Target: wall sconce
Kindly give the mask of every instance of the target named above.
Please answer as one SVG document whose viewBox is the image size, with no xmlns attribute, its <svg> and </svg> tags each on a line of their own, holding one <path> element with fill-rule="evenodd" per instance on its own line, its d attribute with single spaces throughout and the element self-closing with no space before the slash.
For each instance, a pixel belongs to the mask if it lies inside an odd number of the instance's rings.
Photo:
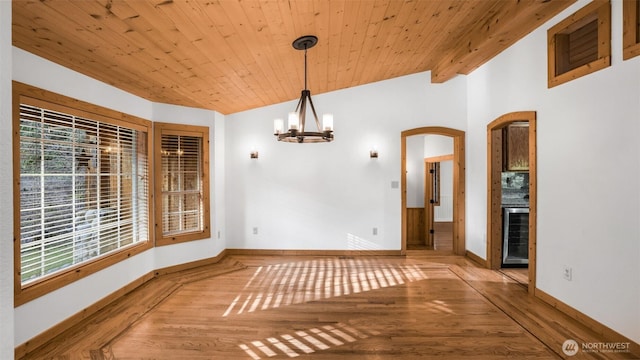
<svg viewBox="0 0 640 360">
<path fill-rule="evenodd" d="M 252 150 L 250 153 L 250 158 L 253 159 L 258 159 L 259 154 L 257 150 Z"/>
<path fill-rule="evenodd" d="M 378 158 L 378 153 L 377 149 L 371 149 L 370 152 L 370 158 Z"/>
</svg>

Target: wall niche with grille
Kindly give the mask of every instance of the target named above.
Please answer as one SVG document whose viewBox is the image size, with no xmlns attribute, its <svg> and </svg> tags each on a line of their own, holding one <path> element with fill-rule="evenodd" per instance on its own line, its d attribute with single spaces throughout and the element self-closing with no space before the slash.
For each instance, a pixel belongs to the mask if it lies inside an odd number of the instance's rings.
<svg viewBox="0 0 640 360">
<path fill-rule="evenodd" d="M 548 30 L 548 87 L 550 88 L 610 66 L 611 62 L 611 10 L 610 1 L 596 0 L 560 22 Z"/>
<path fill-rule="evenodd" d="M 623 59 L 627 60 L 640 55 L 640 1 L 636 0 L 623 0 Z"/>
</svg>

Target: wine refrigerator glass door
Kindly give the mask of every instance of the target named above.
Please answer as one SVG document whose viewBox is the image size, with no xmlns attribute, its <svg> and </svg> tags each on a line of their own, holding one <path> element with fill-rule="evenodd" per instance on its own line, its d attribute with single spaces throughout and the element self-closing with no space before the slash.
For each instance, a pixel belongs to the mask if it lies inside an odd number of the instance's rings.
<svg viewBox="0 0 640 360">
<path fill-rule="evenodd" d="M 528 264 L 529 230 L 529 208 L 504 208 L 503 249 L 503 255 L 502 264 L 508 266 L 523 266 Z"/>
</svg>

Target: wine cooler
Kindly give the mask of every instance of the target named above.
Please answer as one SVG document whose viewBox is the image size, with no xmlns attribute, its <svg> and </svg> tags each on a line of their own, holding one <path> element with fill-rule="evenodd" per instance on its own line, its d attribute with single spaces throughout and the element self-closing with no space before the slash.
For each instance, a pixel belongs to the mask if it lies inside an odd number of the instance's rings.
<svg viewBox="0 0 640 360">
<path fill-rule="evenodd" d="M 529 221 L 529 208 L 517 207 L 519 208 L 504 208 L 503 247 L 503 252 L 502 265 L 505 267 L 526 267 L 528 263 Z"/>
</svg>

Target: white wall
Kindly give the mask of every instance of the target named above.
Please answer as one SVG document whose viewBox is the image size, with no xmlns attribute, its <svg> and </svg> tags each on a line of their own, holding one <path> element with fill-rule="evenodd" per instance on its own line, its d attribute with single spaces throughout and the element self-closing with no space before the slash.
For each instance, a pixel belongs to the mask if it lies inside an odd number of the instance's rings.
<svg viewBox="0 0 640 360">
<path fill-rule="evenodd" d="M 468 76 L 468 104 L 469 119 L 467 139 L 467 214 L 475 214 L 467 217 L 467 248 L 484 258 L 486 252 L 486 125 L 497 117 L 512 111 L 537 110 L 538 174 L 537 287 L 591 317 L 640 343 L 640 189 L 638 181 L 640 174 L 640 88 L 640 57 L 622 62 L 622 2 L 612 1 L 612 66 L 605 69 L 551 89 L 547 89 L 547 29 L 586 4 L 584 0 L 572 5 L 569 9 Z M 573 281 L 565 281 L 561 271 L 565 265 L 573 268 Z"/>
<path fill-rule="evenodd" d="M 19 49 L 8 47 L 13 56 L 12 78 L 15 80 L 105 107 L 154 121 L 181 123 L 197 125 L 205 125 L 210 127 L 210 158 L 214 160 L 213 166 L 221 164 L 220 168 L 212 168 L 213 175 L 211 213 L 212 234 L 217 234 L 218 228 L 224 224 L 224 182 L 215 182 L 224 179 L 224 133 L 223 116 L 215 112 L 170 105 L 153 103 L 55 64 Z M 156 269 L 217 256 L 225 247 L 223 235 L 219 240 L 214 238 L 162 247 L 154 248 L 18 307 L 14 310 L 15 339 L 11 347 L 19 345 L 78 312 L 147 273 Z M 11 156 L 2 156 L 0 172 L 11 173 Z M 11 191 L 5 191 L 2 196 L 4 204 L 11 201 L 5 197 L 10 196 Z M 3 274 L 12 274 L 13 270 L 4 270 L 6 262 L 2 261 Z M 3 115 L 2 122 L 8 121 L 7 128 L 11 128 L 11 123 Z M 12 86 L 2 86 L 3 91 L 10 90 Z M 216 203 L 217 196 L 223 200 L 220 204 Z M 1 219 L 11 219 L 11 213 Z M 10 154 L 9 150 L 1 154 Z M 11 136 L 9 131 L 4 136 Z M 4 323 L 4 310 L 2 314 Z"/>
<path fill-rule="evenodd" d="M 425 158 L 442 156 L 447 155 L 453 155 L 453 138 L 448 136 L 436 135 L 424 135 L 424 156 Z"/>
<path fill-rule="evenodd" d="M 12 129 L 12 111 L 11 78 L 12 58 L 6 54 L 11 54 L 11 2 L 5 1 L 0 1 L 0 128 L 4 129 L 0 134 L 0 155 L 0 169 L 2 169 L 0 179 L 0 186 L 3 204 L 13 204 L 12 190 L 13 186 L 11 173 L 12 165 L 12 132 L 7 129 Z M 1 206 L 0 211 L 0 254 L 0 359 L 14 359 L 14 343 L 13 326 L 14 322 L 13 307 L 13 206 Z"/>
<path fill-rule="evenodd" d="M 430 73 L 421 73 L 312 97 L 318 112 L 333 112 L 335 121 L 335 142 L 319 144 L 294 144 L 277 142 L 273 135 L 273 119 L 284 116 L 296 106 L 294 101 L 230 115 L 226 124 L 227 244 L 229 248 L 275 249 L 351 249 L 357 248 L 397 250 L 401 248 L 400 230 L 400 189 L 391 187 L 391 181 L 400 181 L 400 133 L 404 130 L 425 126 L 444 126 L 465 130 L 466 119 L 465 78 L 460 77 L 444 84 L 430 84 Z M 259 160 L 249 160 L 249 151 L 255 147 L 259 152 Z M 369 159 L 369 149 L 377 146 L 379 159 Z M 378 235 L 373 235 L 373 227 L 378 228 Z M 253 234 L 253 227 L 258 228 L 258 234 Z"/>
<path fill-rule="evenodd" d="M 424 189 L 425 171 L 424 160 L 425 144 L 423 135 L 415 135 L 406 138 L 406 181 L 407 203 L 407 208 L 424 208 Z"/>
</svg>

